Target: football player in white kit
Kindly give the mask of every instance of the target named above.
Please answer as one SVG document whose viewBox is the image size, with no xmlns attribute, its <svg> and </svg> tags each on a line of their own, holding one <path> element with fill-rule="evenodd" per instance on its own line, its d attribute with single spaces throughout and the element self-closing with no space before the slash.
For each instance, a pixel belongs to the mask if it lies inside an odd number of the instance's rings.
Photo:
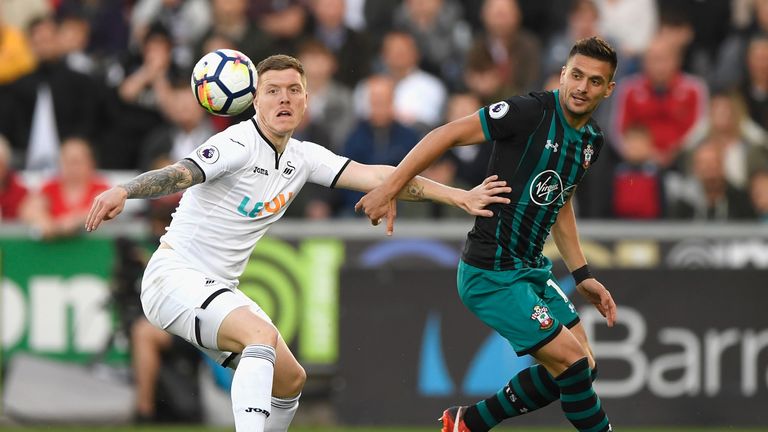
<svg viewBox="0 0 768 432">
<path fill-rule="evenodd" d="M 265 312 L 237 288 L 238 280 L 256 244 L 270 225 L 280 219 L 292 199 L 306 182 L 367 192 L 380 184 L 394 167 L 363 165 L 337 155 L 316 144 L 290 138 L 302 120 L 307 104 L 306 79 L 301 62 L 289 56 L 276 55 L 259 62 L 255 117 L 232 126 L 210 138 L 186 158 L 172 165 L 145 173 L 96 197 L 86 221 L 86 229 L 93 232 L 103 221 L 115 218 L 122 210 L 127 198 L 153 198 L 187 189 L 157 250 L 149 261 L 143 277 L 141 299 L 144 311 L 151 323 L 191 342 L 222 365 L 235 369 L 231 392 L 236 431 L 286 431 L 293 417 L 307 375 Z M 492 203 L 508 203 L 507 199 L 496 195 L 511 191 L 503 182 L 490 178 L 470 191 L 453 188 L 422 178 L 415 178 L 399 198 L 410 200 L 431 200 L 460 207 L 472 215 L 492 216 L 484 207 Z"/>
</svg>

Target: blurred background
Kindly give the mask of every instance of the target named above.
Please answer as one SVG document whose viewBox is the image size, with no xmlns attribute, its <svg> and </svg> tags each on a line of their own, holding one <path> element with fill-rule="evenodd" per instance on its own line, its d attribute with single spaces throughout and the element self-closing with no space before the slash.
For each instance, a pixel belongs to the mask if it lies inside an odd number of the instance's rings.
<svg viewBox="0 0 768 432">
<path fill-rule="evenodd" d="M 609 332 L 597 314 L 574 296 L 601 367 L 597 388 L 615 425 L 712 427 L 768 426 L 768 323 L 763 312 L 768 293 L 768 0 L 0 0 L 0 392 L 0 424 L 192 424 L 227 427 L 232 424 L 228 395 L 231 373 L 212 364 L 186 343 L 153 328 L 143 317 L 137 295 L 143 268 L 180 197 L 130 202 L 121 218 L 86 236 L 81 229 L 93 196 L 143 171 L 174 163 L 219 130 L 254 114 L 252 110 L 236 118 L 213 117 L 197 106 L 189 84 L 191 67 L 202 54 L 217 48 L 237 48 L 256 62 L 273 53 L 292 54 L 303 62 L 308 77 L 309 109 L 297 136 L 364 163 L 395 165 L 432 128 L 515 94 L 555 87 L 572 42 L 595 34 L 609 40 L 620 54 L 616 93 L 595 112 L 608 142 L 575 196 L 583 246 L 594 272 L 611 289 L 619 306 L 619 324 Z M 307 185 L 266 239 L 257 245 L 240 286 L 269 313 L 310 375 L 295 423 L 307 427 L 346 425 L 429 425 L 447 405 L 477 401 L 498 390 L 531 358 L 517 358 L 506 343 L 464 310 L 455 293 L 455 267 L 472 220 L 454 209 L 426 203 L 400 204 L 394 239 L 352 211 L 360 194 Z M 444 183 L 468 189 L 485 178 L 490 144 L 454 149 L 423 174 Z M 567 425 L 553 407 L 516 420 L 514 425 Z M 572 294 L 574 284 L 553 245 L 547 245 L 563 290 Z"/>
</svg>

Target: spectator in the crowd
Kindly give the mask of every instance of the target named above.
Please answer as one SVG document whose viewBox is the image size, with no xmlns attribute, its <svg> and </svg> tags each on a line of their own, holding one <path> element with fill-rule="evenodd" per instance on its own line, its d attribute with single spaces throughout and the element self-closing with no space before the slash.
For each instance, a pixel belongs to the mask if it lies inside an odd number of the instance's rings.
<svg viewBox="0 0 768 432">
<path fill-rule="evenodd" d="M 97 60 L 86 51 L 90 40 L 90 22 L 82 15 L 76 11 L 72 11 L 60 16 L 59 20 L 58 39 L 62 56 L 68 67 L 71 69 L 87 75 L 94 76 L 99 72 L 98 67 Z"/>
<path fill-rule="evenodd" d="M 302 62 L 307 78 L 307 88 L 309 96 L 307 114 L 315 124 L 322 125 L 330 137 L 330 142 L 321 144 L 337 152 L 341 149 L 355 121 L 354 104 L 352 92 L 349 88 L 333 79 L 338 63 L 332 52 L 324 45 L 310 38 L 303 43 L 299 51 L 298 59 Z"/>
<path fill-rule="evenodd" d="M 168 159 L 173 162 L 184 158 L 214 134 L 214 130 L 205 111 L 197 105 L 194 93 L 190 91 L 189 80 L 185 77 L 180 77 L 173 81 L 167 99 L 162 101 L 160 108 L 166 122 L 153 130 L 142 145 L 142 153 L 140 170 L 147 171 L 153 168 L 159 159 Z"/>
<path fill-rule="evenodd" d="M 600 35 L 615 42 L 622 70 L 629 74 L 637 71 L 642 55 L 648 48 L 657 30 L 658 22 L 658 14 L 656 0 L 596 0 L 600 13 Z"/>
<path fill-rule="evenodd" d="M 662 38 L 655 38 L 644 53 L 643 72 L 629 77 L 619 83 L 614 108 L 614 136 L 621 137 L 626 129 L 632 125 L 643 125 L 651 131 L 655 145 L 653 159 L 663 168 L 667 168 L 675 161 L 687 136 L 699 121 L 705 117 L 708 92 L 702 80 L 681 71 L 681 54 L 679 48 Z"/>
<path fill-rule="evenodd" d="M 141 145 L 149 133 L 164 122 L 159 106 L 159 101 L 167 96 L 170 86 L 169 81 L 175 76 L 184 76 L 179 67 L 172 60 L 172 41 L 166 27 L 156 23 L 147 31 L 140 53 L 132 53 L 110 73 L 110 83 L 116 86 L 114 125 L 110 128 L 108 137 L 105 141 L 105 147 L 101 153 L 100 166 L 106 169 L 136 169 L 139 165 L 139 160 L 142 153 Z"/>
<path fill-rule="evenodd" d="M 359 120 L 348 138 L 341 154 L 360 163 L 371 164 L 397 165 L 419 140 L 418 132 L 397 120 L 395 111 L 396 87 L 394 79 L 388 76 L 380 75 L 374 75 L 362 83 L 367 93 L 367 115 Z M 364 195 L 358 192 L 344 191 L 344 205 L 342 209 L 343 214 L 351 214 L 354 210 L 354 204 Z"/>
<path fill-rule="evenodd" d="M 7 139 L 0 134 L 0 219 L 3 223 L 10 222 L 17 220 L 19 216 L 19 210 L 28 192 L 28 190 L 17 173 L 11 168 L 12 155 L 12 151 Z"/>
<path fill-rule="evenodd" d="M 471 51 L 483 53 L 492 60 L 505 86 L 509 88 L 511 94 L 523 94 L 538 88 L 541 78 L 540 74 L 541 66 L 541 43 L 534 35 L 521 27 L 522 18 L 517 0 L 484 0 L 481 13 L 483 28 L 472 44 Z"/>
<path fill-rule="evenodd" d="M 480 99 L 482 105 L 488 105 L 506 99 L 513 92 L 505 84 L 495 65 L 492 60 L 485 51 L 469 51 L 464 69 L 464 84 L 468 91 Z M 557 75 L 559 77 L 559 71 Z"/>
<path fill-rule="evenodd" d="M 747 67 L 747 76 L 741 87 L 741 92 L 746 102 L 750 116 L 756 122 L 764 129 L 768 129 L 768 34 L 753 37 L 750 41 L 747 51 L 746 65 Z"/>
<path fill-rule="evenodd" d="M 396 9 L 402 0 L 359 0 L 364 2 L 363 9 L 366 31 L 371 37 L 373 45 L 373 51 L 377 53 L 380 49 L 383 37 L 392 30 L 394 29 L 394 14 L 391 12 Z"/>
<path fill-rule="evenodd" d="M 493 146 L 488 143 L 480 145 L 454 147 L 451 151 L 451 153 L 456 164 L 456 183 L 466 186 L 480 184 L 487 176 L 489 162 Z M 475 113 L 484 105 L 477 95 L 470 93 L 458 93 L 451 95 L 447 103 L 444 122 L 447 123 Z M 451 184 L 455 182 L 444 183 Z"/>
<path fill-rule="evenodd" d="M 712 85 L 722 88 L 728 88 L 740 85 L 747 79 L 748 67 L 741 67 L 741 65 L 748 65 L 748 52 L 752 40 L 768 34 L 768 1 L 764 0 L 757 1 L 737 1 L 732 3 L 733 18 L 731 23 L 733 28 L 727 36 L 721 41 L 715 67 L 708 75 Z M 722 16 L 716 16 L 725 24 Z M 704 31 L 706 35 L 710 31 Z"/>
<path fill-rule="evenodd" d="M 558 76 L 563 64 L 563 59 L 568 57 L 571 48 L 576 41 L 588 37 L 599 35 L 599 11 L 594 0 L 574 0 L 571 4 L 567 18 L 566 27 L 562 30 L 558 32 L 551 38 L 545 51 L 543 62 L 543 73 L 548 76 L 556 72 Z"/>
<path fill-rule="evenodd" d="M 567 14 L 573 0 L 524 0 L 518 2 L 522 19 L 522 26 L 537 37 L 537 39 L 543 43 L 547 43 L 553 36 L 558 31 L 566 26 Z"/>
<path fill-rule="evenodd" d="M 675 12 L 669 12 L 660 17 L 659 27 L 655 37 L 664 39 L 668 43 L 678 48 L 681 53 L 681 69 L 689 73 L 693 73 L 692 66 L 693 57 L 692 46 L 695 36 L 694 29 L 689 17 L 681 15 Z"/>
<path fill-rule="evenodd" d="M 96 134 L 96 121 L 99 117 L 98 108 L 100 91 L 98 82 L 87 76 L 71 70 L 62 60 L 60 46 L 58 42 L 58 25 L 52 17 L 42 17 L 31 24 L 29 30 L 30 46 L 38 61 L 37 69 L 0 90 L 0 132 L 8 139 L 23 161 L 22 168 L 33 170 L 52 171 L 57 167 L 60 138 L 75 135 L 93 139 Z"/>
<path fill-rule="evenodd" d="M 345 0 L 310 0 L 313 23 L 312 36 L 328 48 L 336 58 L 338 66 L 334 75 L 335 80 L 351 88 L 355 86 L 360 80 L 369 75 L 372 54 L 371 45 L 366 34 L 358 32 L 346 26 L 344 20 Z"/>
<path fill-rule="evenodd" d="M 352 29 L 359 32 L 366 32 L 365 6 L 366 2 L 365 0 L 346 0 L 346 4 L 344 16 L 344 21 L 347 26 Z"/>
<path fill-rule="evenodd" d="M 88 23 L 90 35 L 86 52 L 101 61 L 114 61 L 129 48 L 130 31 L 129 15 L 123 2 L 111 0 L 88 1 L 78 0 L 62 0 L 57 12 L 58 16 L 74 15 L 86 19 Z"/>
<path fill-rule="evenodd" d="M 197 51 L 198 58 L 211 51 L 221 48 L 229 48 L 241 51 L 255 63 L 272 54 L 272 39 L 248 17 L 248 0 L 211 0 L 213 20 L 210 30 L 203 39 L 202 48 Z M 210 43 L 217 38 L 224 38 L 235 46 L 221 46 L 221 44 Z"/>
<path fill-rule="evenodd" d="M 677 197 L 670 205 L 670 217 L 678 219 L 708 221 L 726 221 L 750 219 L 754 218 L 754 211 L 750 202 L 749 196 L 746 192 L 735 187 L 726 180 L 723 164 L 723 153 L 721 145 L 714 140 L 710 140 L 697 147 L 693 152 L 691 173 L 688 179 L 690 187 L 686 194 Z"/>
<path fill-rule="evenodd" d="M 308 15 L 304 0 L 250 0 L 250 13 L 255 24 L 267 34 L 270 39 L 270 49 L 268 55 L 279 53 L 295 56 L 305 31 Z"/>
<path fill-rule="evenodd" d="M 680 44 L 683 50 L 683 70 L 696 75 L 711 83 L 716 82 L 716 75 L 720 47 L 727 38 L 730 26 L 731 2 L 714 0 L 679 0 L 671 2 L 659 2 L 659 33 L 668 37 Z M 731 64 L 729 68 L 736 71 L 742 68 L 732 67 L 736 64 L 743 64 L 743 56 L 741 61 Z"/>
<path fill-rule="evenodd" d="M 396 28 L 406 31 L 413 36 L 422 55 L 420 67 L 426 71 L 439 77 L 447 84 L 450 89 L 461 88 L 463 59 L 471 43 L 472 34 L 468 24 L 464 21 L 458 0 L 405 0 L 395 12 L 394 19 Z"/>
<path fill-rule="evenodd" d="M 765 223 L 768 223 L 768 168 L 754 173 L 750 181 L 750 192 L 751 202 L 756 214 L 758 220 Z"/>
<path fill-rule="evenodd" d="M 385 36 L 382 47 L 381 56 L 386 74 L 390 76 L 396 83 L 394 100 L 395 115 L 398 121 L 404 124 L 421 130 L 430 128 L 439 124 L 447 95 L 446 88 L 438 78 L 424 71 L 419 68 L 420 53 L 413 37 L 408 33 L 394 30 Z M 372 105 L 364 101 L 368 93 L 365 89 L 365 83 L 361 83 L 356 90 L 356 102 L 365 114 L 365 107 Z"/>
<path fill-rule="evenodd" d="M 84 139 L 76 137 L 69 137 L 62 142 L 59 163 L 59 173 L 54 177 L 43 184 L 39 191 L 31 193 L 22 205 L 21 218 L 30 225 L 35 233 L 44 239 L 74 235 L 82 229 L 93 199 L 99 194 L 110 187 L 96 172 L 95 161 L 90 143 Z"/>
<path fill-rule="evenodd" d="M 175 48 L 174 55 L 176 61 L 182 64 L 189 64 L 193 62 L 194 48 L 210 28 L 212 19 L 212 9 L 210 0 L 138 0 L 134 5 L 131 11 L 132 40 L 138 45 L 144 40 L 147 32 L 153 23 L 161 23 L 168 29 Z"/>
<path fill-rule="evenodd" d="M 7 84 L 31 72 L 35 66 L 35 58 L 25 36 L 21 30 L 10 25 L 3 20 L 3 11 L 0 7 L 0 85 Z"/>
<path fill-rule="evenodd" d="M 657 219 L 663 216 L 665 200 L 663 192 L 664 183 L 662 173 L 657 164 L 653 159 L 654 146 L 652 134 L 645 126 L 631 126 L 624 132 L 622 154 L 623 160 L 616 166 L 612 184 L 612 208 L 614 217 L 622 219 Z"/>
<path fill-rule="evenodd" d="M 710 137 L 723 146 L 724 165 L 725 175 L 728 181 L 737 188 L 746 189 L 749 177 L 755 172 L 768 167 L 768 133 L 751 119 L 747 113 L 744 102 L 739 93 L 732 91 L 715 92 L 711 97 L 707 116 L 690 135 L 684 150 L 683 156 L 689 154 L 696 146 Z"/>
</svg>

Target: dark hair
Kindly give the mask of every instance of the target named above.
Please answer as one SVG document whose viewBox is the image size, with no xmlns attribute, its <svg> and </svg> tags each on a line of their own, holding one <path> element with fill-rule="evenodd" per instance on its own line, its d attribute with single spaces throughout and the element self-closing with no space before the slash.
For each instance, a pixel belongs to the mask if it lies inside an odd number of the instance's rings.
<svg viewBox="0 0 768 432">
<path fill-rule="evenodd" d="M 614 76 L 618 63 L 616 51 L 612 48 L 610 44 L 601 38 L 596 36 L 585 38 L 580 40 L 575 43 L 570 52 L 568 58 L 570 60 L 574 56 L 578 54 L 610 63 L 611 67 L 611 78 Z"/>
<path fill-rule="evenodd" d="M 258 75 L 261 75 L 266 72 L 271 70 L 275 70 L 279 71 L 289 69 L 293 69 L 299 72 L 303 80 L 305 79 L 305 72 L 303 66 L 299 60 L 291 56 L 282 54 L 270 56 L 259 62 L 256 68 Z"/>
<path fill-rule="evenodd" d="M 600 13 L 597 5 L 594 0 L 574 0 L 571 4 L 568 15 L 572 15 L 582 10 L 580 9 L 586 8 L 590 9 L 593 14 L 599 17 Z"/>
<path fill-rule="evenodd" d="M 336 59 L 332 51 L 324 44 L 318 40 L 313 38 L 305 40 L 299 47 L 298 52 L 299 57 L 303 56 L 307 54 L 319 54 L 324 56 L 333 58 L 335 63 Z"/>
<path fill-rule="evenodd" d="M 146 46 L 149 41 L 156 38 L 164 41 L 170 46 L 172 46 L 172 37 L 169 28 L 164 24 L 159 21 L 153 21 L 149 26 L 143 39 L 143 45 Z"/>
<path fill-rule="evenodd" d="M 28 35 L 30 34 L 39 26 L 43 24 L 50 23 L 56 25 L 58 24 L 55 19 L 53 15 L 49 14 L 43 14 L 33 17 L 29 22 L 26 27 Z"/>
</svg>

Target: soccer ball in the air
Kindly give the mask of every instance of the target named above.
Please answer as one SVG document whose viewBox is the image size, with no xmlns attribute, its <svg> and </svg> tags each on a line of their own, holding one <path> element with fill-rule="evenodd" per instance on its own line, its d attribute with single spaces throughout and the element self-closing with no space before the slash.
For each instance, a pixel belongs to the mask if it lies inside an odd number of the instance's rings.
<svg viewBox="0 0 768 432">
<path fill-rule="evenodd" d="M 245 55 L 239 51 L 228 49 L 220 49 L 204 55 L 194 67 L 191 79 L 191 86 L 198 102 L 202 107 L 211 113 L 224 116 L 233 116 L 239 114 L 248 108 L 252 103 L 256 89 L 257 79 L 257 73 L 253 62 Z"/>
</svg>

